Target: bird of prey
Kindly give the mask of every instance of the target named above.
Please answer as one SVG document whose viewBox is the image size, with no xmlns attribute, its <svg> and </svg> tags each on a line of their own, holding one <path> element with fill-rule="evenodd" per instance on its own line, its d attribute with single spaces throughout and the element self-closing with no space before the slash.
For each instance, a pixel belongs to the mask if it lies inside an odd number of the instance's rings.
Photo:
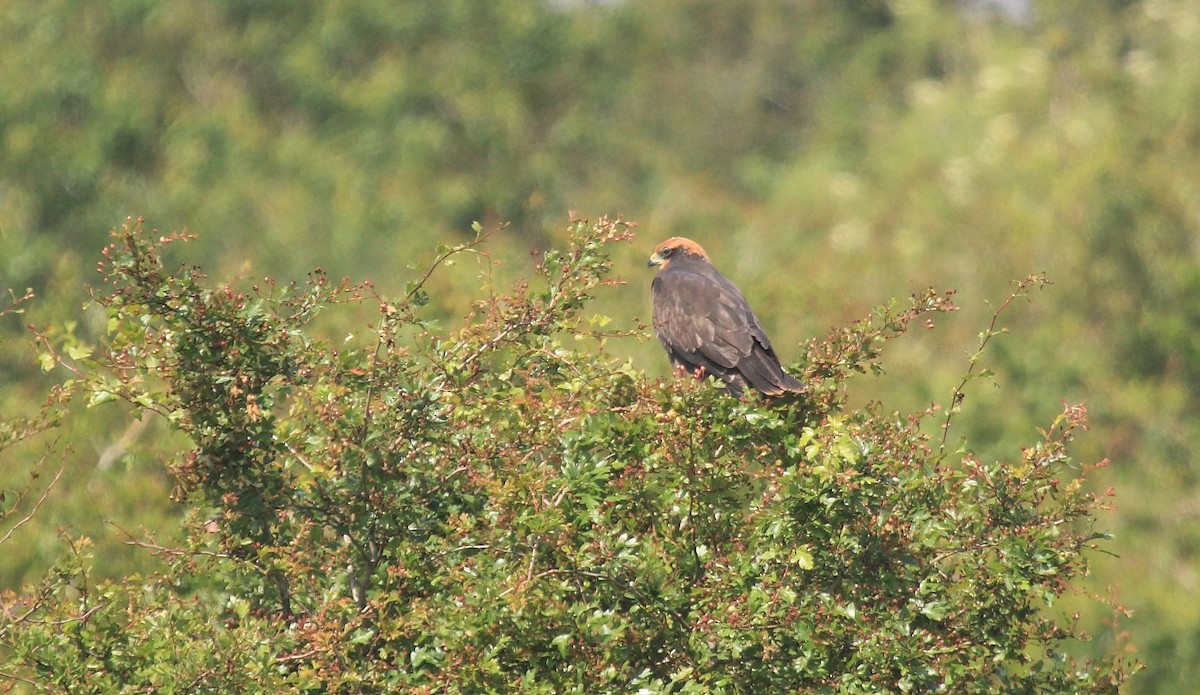
<svg viewBox="0 0 1200 695">
<path fill-rule="evenodd" d="M 712 265 L 705 251 L 694 241 L 681 237 L 672 237 L 659 244 L 649 258 L 648 267 L 658 266 L 659 270 L 652 283 L 654 330 L 677 370 L 716 377 L 725 382 L 724 391 L 739 398 L 749 386 L 769 396 L 802 392 L 805 385 L 784 372 L 767 336 L 742 293 Z"/>
</svg>

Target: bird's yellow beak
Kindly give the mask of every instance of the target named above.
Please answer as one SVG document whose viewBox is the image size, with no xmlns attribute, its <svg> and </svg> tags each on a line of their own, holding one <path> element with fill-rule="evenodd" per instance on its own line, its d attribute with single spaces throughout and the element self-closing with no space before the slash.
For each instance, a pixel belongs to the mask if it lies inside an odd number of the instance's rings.
<svg viewBox="0 0 1200 695">
<path fill-rule="evenodd" d="M 662 265 L 664 260 L 660 254 L 656 252 L 650 256 L 647 262 L 647 267 L 653 267 Z"/>
</svg>

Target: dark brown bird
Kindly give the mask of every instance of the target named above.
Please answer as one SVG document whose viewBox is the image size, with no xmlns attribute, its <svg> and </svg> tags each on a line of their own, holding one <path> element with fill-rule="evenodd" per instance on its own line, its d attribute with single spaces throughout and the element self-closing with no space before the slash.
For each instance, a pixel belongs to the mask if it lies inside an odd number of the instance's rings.
<svg viewBox="0 0 1200 695">
<path fill-rule="evenodd" d="M 658 244 L 647 265 L 660 268 L 652 284 L 654 329 L 676 369 L 694 373 L 710 374 L 724 381 L 727 394 L 740 397 L 748 385 L 769 396 L 804 391 L 804 384 L 784 372 L 767 336 L 744 296 L 735 285 L 717 271 L 702 248 L 694 241 L 681 237 L 672 237 Z"/>
</svg>

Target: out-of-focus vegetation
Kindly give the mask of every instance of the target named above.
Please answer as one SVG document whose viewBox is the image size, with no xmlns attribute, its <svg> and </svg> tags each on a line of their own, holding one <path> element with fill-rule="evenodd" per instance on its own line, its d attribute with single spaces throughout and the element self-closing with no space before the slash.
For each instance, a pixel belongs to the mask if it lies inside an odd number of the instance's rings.
<svg viewBox="0 0 1200 695">
<path fill-rule="evenodd" d="M 958 427 L 984 460 L 1053 419 L 1063 401 L 1088 401 L 1092 429 L 1075 442 L 1080 460 L 1112 459 L 1097 484 L 1117 488 L 1116 509 L 1101 521 L 1116 537 L 1092 566 L 1094 592 L 1113 593 L 1134 612 L 1092 645 L 1104 654 L 1126 629 L 1148 668 L 1129 683 L 1129 692 L 1191 693 L 1200 656 L 1200 607 L 1188 599 L 1200 577 L 1200 487 L 1190 445 L 1200 437 L 1200 50 L 1200 6 L 1188 0 L 1038 1 L 1020 22 L 933 0 L 834 2 L 657 0 L 595 4 L 499 0 L 193 3 L 145 0 L 96 3 L 15 0 L 0 13 L 0 286 L 39 296 L 0 318 L 0 413 L 6 418 L 36 414 L 61 372 L 42 373 L 24 323 L 46 326 L 52 340 L 84 351 L 107 326 L 102 311 L 79 308 L 108 230 L 130 214 L 144 214 L 161 230 L 189 227 L 200 235 L 178 258 L 248 288 L 264 275 L 298 279 L 320 265 L 332 276 L 372 280 L 383 295 L 401 296 L 434 245 L 472 237 L 471 221 L 513 223 L 491 246 L 502 274 L 530 275 L 527 251 L 556 242 L 567 207 L 589 216 L 619 212 L 639 222 L 639 243 L 617 253 L 617 269 L 631 284 L 601 293 L 597 303 L 624 328 L 648 317 L 643 254 L 659 238 L 681 233 L 698 239 L 758 308 L 784 360 L 798 358 L 800 343 L 884 300 L 926 285 L 957 288 L 962 310 L 940 331 L 895 343 L 884 378 L 859 382 L 852 396 L 904 413 L 946 401 L 1008 280 L 1043 270 L 1055 283 L 1004 317 L 1015 335 L 994 338 L 984 358 L 999 388 L 971 383 Z M 66 470 L 37 513 L 16 531 L 0 552 L 0 587 L 34 580 L 64 551 L 56 526 L 94 538 L 97 576 L 121 577 L 158 566 L 148 552 L 122 542 L 142 525 L 163 534 L 180 525 L 161 454 L 178 446 L 165 424 L 115 404 L 70 407 L 63 428 L 3 450 L 0 488 L 25 490 L 33 463 L 45 458 L 21 509 L 35 503 L 62 460 Z M 430 278 L 431 313 L 456 326 L 478 290 L 474 265 Z M 657 345 L 630 339 L 609 346 L 653 374 L 667 372 Z M 337 340 L 363 324 L 342 314 L 313 328 Z"/>
</svg>

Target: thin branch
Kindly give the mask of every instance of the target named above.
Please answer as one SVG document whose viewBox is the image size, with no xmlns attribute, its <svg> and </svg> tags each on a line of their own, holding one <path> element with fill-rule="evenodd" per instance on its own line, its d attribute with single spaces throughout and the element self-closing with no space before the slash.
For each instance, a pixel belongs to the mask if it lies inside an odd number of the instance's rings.
<svg viewBox="0 0 1200 695">
<path fill-rule="evenodd" d="M 0 671 L 0 678 L 7 679 L 11 681 L 18 681 L 34 687 L 35 688 L 42 689 L 43 687 L 41 683 L 32 680 L 6 671 Z"/>
<path fill-rule="evenodd" d="M 63 461 L 54 477 L 44 490 L 41 496 L 30 511 L 7 531 L 3 537 L 0 537 L 0 546 L 8 541 L 19 528 L 31 520 L 46 500 L 49 494 L 61 477 L 65 468 L 65 461 Z M 44 461 L 45 457 L 41 460 Z"/>
<path fill-rule="evenodd" d="M 436 257 L 423 274 L 412 286 L 405 295 L 405 301 L 412 300 L 422 288 L 435 271 L 449 259 L 458 254 L 470 251 L 483 244 L 494 234 L 508 225 L 502 225 L 491 229 L 485 232 L 479 231 L 473 240 L 447 249 Z M 371 373 L 364 402 L 363 419 L 360 435 L 360 444 L 364 441 L 368 430 L 371 417 L 371 407 L 375 392 L 378 357 L 386 340 L 381 332 L 371 359 Z"/>
<path fill-rule="evenodd" d="M 609 577 L 603 574 L 584 570 L 561 568 L 551 568 L 533 574 L 529 574 L 517 584 L 506 589 L 499 594 L 498 598 L 503 597 L 512 592 L 523 588 L 533 581 L 550 576 L 566 575 L 571 576 L 583 576 L 603 580 L 612 583 L 617 583 Z"/>
<path fill-rule="evenodd" d="M 123 544 L 151 551 L 156 555 L 166 555 L 174 557 L 200 556 L 234 560 L 238 559 L 227 553 L 196 549 L 173 548 L 164 546 L 152 542 L 137 539 L 128 530 L 109 520 L 108 525 L 116 529 L 127 538 Z"/>
<path fill-rule="evenodd" d="M 10 304 L 8 307 L 0 308 L 0 317 L 10 313 L 24 313 L 20 305 L 29 301 L 36 296 L 34 291 L 30 288 L 26 288 L 25 292 L 22 296 L 18 297 L 14 291 L 10 287 L 7 291 L 10 297 Z"/>
<path fill-rule="evenodd" d="M 508 225 L 502 225 L 483 232 L 479 232 L 473 240 L 450 248 L 438 255 L 415 285 L 407 292 L 405 299 L 411 299 L 424 285 L 438 267 L 444 264 L 446 260 L 457 254 L 471 250 L 484 243 L 494 234 Z"/>
<path fill-rule="evenodd" d="M 36 619 L 27 617 L 23 621 L 31 624 L 61 626 L 76 622 L 82 622 L 86 621 L 94 614 L 103 608 L 105 605 L 95 605 L 78 615 L 66 618 L 54 620 Z"/>
<path fill-rule="evenodd" d="M 439 559 L 451 553 L 460 552 L 470 550 L 487 550 L 493 547 L 489 544 L 471 544 L 469 545 L 462 545 L 439 552 L 435 557 Z"/>
<path fill-rule="evenodd" d="M 965 388 L 968 383 L 981 375 L 975 374 L 975 368 L 988 344 L 993 337 L 1007 330 L 1002 328 L 998 330 L 997 325 L 1000 315 L 1019 297 L 1027 296 L 1030 287 L 1035 286 L 1040 287 L 1051 283 L 1041 273 L 1010 283 L 1016 286 L 1007 298 L 994 311 L 988 328 L 980 336 L 980 342 L 975 352 L 970 356 L 968 369 L 953 392 L 950 406 L 947 409 L 946 417 L 942 425 L 943 432 L 938 451 L 939 460 L 944 454 L 949 431 L 954 415 L 959 412 L 961 404 L 965 397 Z"/>
</svg>

